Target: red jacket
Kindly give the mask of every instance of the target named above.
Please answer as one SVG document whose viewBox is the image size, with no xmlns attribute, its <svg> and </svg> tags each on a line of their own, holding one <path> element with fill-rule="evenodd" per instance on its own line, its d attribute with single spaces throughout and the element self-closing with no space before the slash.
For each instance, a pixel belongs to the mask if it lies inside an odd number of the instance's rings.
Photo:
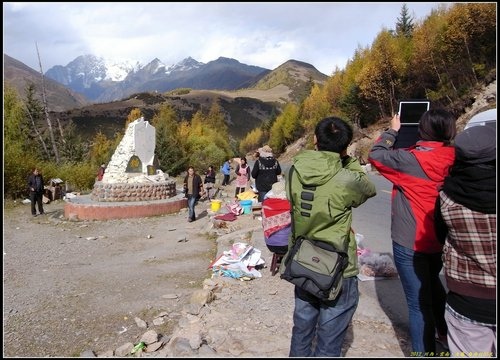
<svg viewBox="0 0 500 360">
<path fill-rule="evenodd" d="M 454 161 L 455 155 L 455 148 L 451 146 L 445 146 L 443 142 L 429 141 L 419 141 L 416 145 L 406 149 L 392 150 L 395 139 L 393 132 L 384 132 L 372 148 L 369 155 L 369 161 L 383 176 L 393 183 L 391 219 L 391 236 L 393 241 L 412 250 L 427 253 L 441 252 L 443 246 L 438 240 L 435 233 L 434 218 L 434 209 L 438 192 Z"/>
</svg>

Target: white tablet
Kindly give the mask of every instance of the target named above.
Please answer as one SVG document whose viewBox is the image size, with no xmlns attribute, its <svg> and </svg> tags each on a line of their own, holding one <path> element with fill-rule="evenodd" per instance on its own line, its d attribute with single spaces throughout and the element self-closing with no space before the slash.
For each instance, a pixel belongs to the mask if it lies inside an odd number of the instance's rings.
<svg viewBox="0 0 500 360">
<path fill-rule="evenodd" d="M 399 112 L 400 120 L 401 124 L 414 124 L 414 125 L 418 124 L 421 116 L 424 113 L 430 109 L 430 101 L 426 100 L 411 100 L 407 101 L 399 101 Z"/>
</svg>

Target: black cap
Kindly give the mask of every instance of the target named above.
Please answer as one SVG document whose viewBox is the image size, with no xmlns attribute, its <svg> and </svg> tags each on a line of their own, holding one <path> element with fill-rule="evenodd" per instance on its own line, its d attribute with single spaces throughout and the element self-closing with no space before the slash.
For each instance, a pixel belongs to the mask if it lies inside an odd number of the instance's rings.
<svg viewBox="0 0 500 360">
<path fill-rule="evenodd" d="M 485 163 L 496 159 L 496 132 L 492 127 L 479 125 L 468 128 L 456 136 L 455 140 L 456 156 L 457 160 L 473 164 Z"/>
</svg>

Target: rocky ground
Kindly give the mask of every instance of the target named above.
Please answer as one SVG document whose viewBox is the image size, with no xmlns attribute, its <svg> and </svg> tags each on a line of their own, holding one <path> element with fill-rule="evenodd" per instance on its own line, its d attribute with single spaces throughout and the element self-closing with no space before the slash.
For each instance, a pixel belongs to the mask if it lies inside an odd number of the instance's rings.
<svg viewBox="0 0 500 360">
<path fill-rule="evenodd" d="M 265 246 L 259 216 L 241 215 L 235 222 L 214 223 L 208 202 L 198 204 L 198 221 L 188 224 L 186 210 L 176 214 L 148 218 L 104 221 L 68 221 L 62 217 L 64 201 L 58 200 L 45 206 L 46 215 L 33 218 L 27 204 L 4 204 L 4 357 L 123 356 L 130 354 L 136 344 L 143 342 L 148 346 L 136 352 L 136 356 L 201 357 L 287 357 L 292 325 L 293 301 L 293 287 L 277 275 L 272 277 L 268 267 L 260 269 L 262 277 L 246 281 L 222 277 L 213 278 L 208 266 L 216 256 L 236 242 L 247 242 L 262 251 L 262 256 L 268 266 L 272 256 Z M 345 355 L 350 357 L 399 356 L 408 355 L 406 332 L 404 328 L 390 325 L 372 297 L 361 293 L 358 311 L 350 327 L 344 350 Z M 223 199 L 229 201 L 233 191 L 230 187 Z"/>
</svg>

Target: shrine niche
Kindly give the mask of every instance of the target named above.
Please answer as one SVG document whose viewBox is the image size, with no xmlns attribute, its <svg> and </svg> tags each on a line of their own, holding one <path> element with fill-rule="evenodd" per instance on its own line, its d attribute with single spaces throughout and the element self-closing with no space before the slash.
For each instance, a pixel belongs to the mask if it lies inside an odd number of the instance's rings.
<svg viewBox="0 0 500 360">
<path fill-rule="evenodd" d="M 137 155 L 133 155 L 129 160 L 125 171 L 129 173 L 142 173 L 142 162 L 138 156 Z"/>
</svg>

